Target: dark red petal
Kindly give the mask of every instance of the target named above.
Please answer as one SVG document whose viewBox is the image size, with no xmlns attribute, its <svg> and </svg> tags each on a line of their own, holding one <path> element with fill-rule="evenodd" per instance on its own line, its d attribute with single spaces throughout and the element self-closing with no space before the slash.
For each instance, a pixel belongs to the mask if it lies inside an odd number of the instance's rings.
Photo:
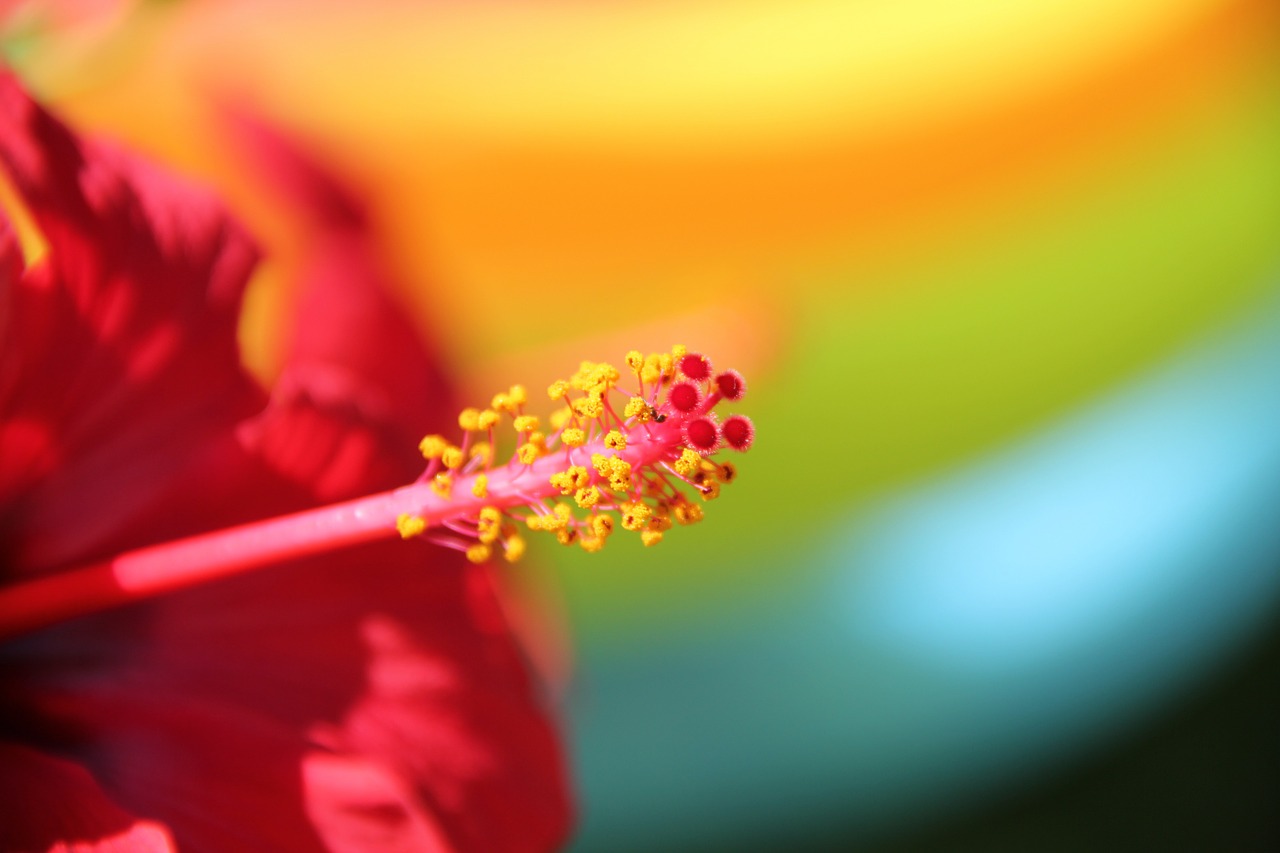
<svg viewBox="0 0 1280 853">
<path fill-rule="evenodd" d="M 455 851 L 550 851 L 563 840 L 570 819 L 564 770 L 554 732 L 540 708 L 484 570 L 419 543 L 390 542 L 187 591 L 145 606 L 61 625 L 6 650 L 26 664 L 18 691 L 9 677 L 5 699 L 10 718 L 34 720 L 43 737 L 67 743 L 124 809 L 164 821 L 184 851 L 251 849 L 316 850 L 361 837 L 416 843 L 436 832 Z M 403 849 L 388 842 L 354 849 Z"/>
<path fill-rule="evenodd" d="M 7 851 L 73 850 L 77 853 L 173 853 L 176 849 L 163 826 L 138 819 L 124 811 L 109 798 L 84 768 L 70 761 L 41 753 L 21 745 L 0 741 L 0 789 L 6 793 L 0 808 L 0 849 Z"/>
<path fill-rule="evenodd" d="M 257 254 L 248 239 L 212 197 L 112 148 L 80 140 L 28 98 L 12 75 L 0 70 L 0 159 L 48 245 L 48 254 L 0 292 L 0 418 L 0 525 L 21 533 L 8 569 L 30 573 L 75 557 L 85 558 L 141 534 L 137 521 L 174 482 L 186 476 L 186 463 L 263 403 L 261 393 L 240 368 L 235 335 L 240 296 Z"/>
<path fill-rule="evenodd" d="M 452 426 L 457 411 L 438 357 L 392 295 L 400 289 L 386 270 L 360 198 L 288 136 L 245 113 L 228 112 L 235 135 L 265 177 L 293 204 L 306 228 L 305 265 L 298 273 L 297 300 L 284 370 L 273 395 L 275 404 L 258 426 L 260 448 L 268 460 L 297 481 L 312 484 L 322 501 L 399 484 L 417 474 L 422 465 L 416 449 L 420 436 Z M 383 463 L 391 463 L 399 470 L 387 471 Z"/>
</svg>

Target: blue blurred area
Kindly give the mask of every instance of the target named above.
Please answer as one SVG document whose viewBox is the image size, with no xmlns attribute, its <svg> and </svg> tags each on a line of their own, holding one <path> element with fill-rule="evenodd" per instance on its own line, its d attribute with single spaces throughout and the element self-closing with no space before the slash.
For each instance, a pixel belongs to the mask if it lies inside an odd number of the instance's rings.
<svg viewBox="0 0 1280 853">
<path fill-rule="evenodd" d="M 1280 596 L 1280 304 L 1274 302 L 1158 370 L 1012 447 L 847 516 L 818 537 L 799 537 L 759 559 L 782 574 L 805 564 L 806 587 L 739 618 L 637 647 L 587 649 L 572 723 L 586 818 L 577 850 L 765 849 L 801 838 L 830 823 L 868 839 L 981 802 L 1147 719 L 1171 698 L 1185 693 L 1262 629 Z"/>
</svg>

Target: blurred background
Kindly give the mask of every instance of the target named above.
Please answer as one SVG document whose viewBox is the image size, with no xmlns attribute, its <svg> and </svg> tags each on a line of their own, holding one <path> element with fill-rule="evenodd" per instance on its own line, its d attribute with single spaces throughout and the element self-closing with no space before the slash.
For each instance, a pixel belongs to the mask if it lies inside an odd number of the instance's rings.
<svg viewBox="0 0 1280 853">
<path fill-rule="evenodd" d="M 1280 848 L 1280 680 L 1280 8 L 1271 0 L 855 0 L 586 0 L 340 3 L 335 0 L 4 3 L 4 53 L 38 92 L 81 127 L 114 136 L 220 188 L 270 254 L 252 289 L 243 340 L 255 370 L 273 375 L 290 278 L 306 251 L 296 216 L 264 189 L 220 127 L 230 105 L 287 129 L 369 201 L 378 246 L 407 307 L 468 395 L 480 400 L 515 380 L 537 387 L 585 359 L 686 344 L 747 375 L 758 441 L 704 524 L 649 551 L 616 542 L 601 556 L 545 547 L 512 581 L 566 627 L 535 650 L 558 686 L 582 804 L 577 851 L 1267 850 Z"/>
</svg>

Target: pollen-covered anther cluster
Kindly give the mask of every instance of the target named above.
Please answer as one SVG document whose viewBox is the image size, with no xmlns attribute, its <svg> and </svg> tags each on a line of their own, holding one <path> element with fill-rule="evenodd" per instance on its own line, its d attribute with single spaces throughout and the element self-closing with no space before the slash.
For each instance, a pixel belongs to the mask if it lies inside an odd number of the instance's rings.
<svg viewBox="0 0 1280 853">
<path fill-rule="evenodd" d="M 548 416 L 549 432 L 543 432 L 540 418 L 525 411 L 530 396 L 521 385 L 495 395 L 487 408 L 465 408 L 457 420 L 464 436 L 456 444 L 437 434 L 425 437 L 419 447 L 428 465 L 421 478 L 439 502 L 406 517 L 397 525 L 402 537 L 420 537 L 461 550 L 474 562 L 487 561 L 500 551 L 509 560 L 518 559 L 526 549 L 519 528 L 552 534 L 560 543 L 598 552 L 617 529 L 636 534 L 645 546 L 657 545 L 675 525 L 691 525 L 703 519 L 702 502 L 713 500 L 738 476 L 733 464 L 709 458 L 722 448 L 745 452 L 754 440 L 754 427 L 744 415 L 722 417 L 714 411 L 722 401 L 737 402 L 745 395 L 746 382 L 736 370 L 716 371 L 708 357 L 679 346 L 662 353 L 627 352 L 622 371 L 609 363 L 583 362 L 571 377 L 552 382 L 546 394 L 558 407 Z M 494 466 L 495 447 L 512 447 L 510 461 Z"/>
</svg>

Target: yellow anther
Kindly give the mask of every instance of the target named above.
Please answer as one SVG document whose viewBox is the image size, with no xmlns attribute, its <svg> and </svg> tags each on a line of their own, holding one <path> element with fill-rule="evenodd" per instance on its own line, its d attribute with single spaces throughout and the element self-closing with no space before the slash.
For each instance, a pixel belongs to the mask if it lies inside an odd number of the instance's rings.
<svg viewBox="0 0 1280 853">
<path fill-rule="evenodd" d="M 669 379 L 673 378 L 675 373 L 675 364 L 671 354 L 667 353 L 659 354 L 659 366 L 664 378 Z"/>
<path fill-rule="evenodd" d="M 550 399 L 556 401 L 563 399 L 568 395 L 570 388 L 569 383 L 564 380 L 557 380 L 548 387 L 547 392 Z"/>
<path fill-rule="evenodd" d="M 688 354 L 688 350 L 686 346 L 678 344 L 673 346 L 671 353 L 671 355 L 673 362 L 677 362 L 686 355 Z"/>
<path fill-rule="evenodd" d="M 425 459 L 429 460 L 438 458 L 443 454 L 444 450 L 450 446 L 449 442 L 441 436 L 433 434 L 425 437 L 419 442 L 419 449 Z"/>
<path fill-rule="evenodd" d="M 612 430 L 607 433 L 604 442 L 605 446 L 610 449 L 617 451 L 625 450 L 627 444 L 627 440 L 625 435 L 617 430 Z"/>
<path fill-rule="evenodd" d="M 513 533 L 504 540 L 504 558 L 509 562 L 516 562 L 520 560 L 524 554 L 526 549 L 525 540 L 517 534 Z"/>
<path fill-rule="evenodd" d="M 612 475 L 613 471 L 613 457 L 608 457 L 603 454 L 597 453 L 593 453 L 591 457 L 591 464 L 598 474 L 603 477 L 608 477 Z"/>
<path fill-rule="evenodd" d="M 624 491 L 630 488 L 632 469 L 630 464 L 623 460 L 616 458 L 610 460 L 610 471 L 609 476 L 611 488 L 617 490 Z"/>
<path fill-rule="evenodd" d="M 539 450 L 540 455 L 544 455 L 547 451 L 546 438 L 545 434 L 541 432 L 535 431 L 528 434 L 528 442 L 536 446 Z"/>
<path fill-rule="evenodd" d="M 526 388 L 522 385 L 512 385 L 508 392 L 507 397 L 508 402 L 513 408 L 527 404 L 528 400 L 528 396 Z"/>
<path fill-rule="evenodd" d="M 479 459 L 482 465 L 488 466 L 492 460 L 492 447 L 489 442 L 478 442 L 473 445 L 469 451 L 469 457 L 472 459 Z"/>
<path fill-rule="evenodd" d="M 624 504 L 621 510 L 621 525 L 626 529 L 634 531 L 643 530 L 651 514 L 650 507 L 642 503 L 636 502 Z"/>
<path fill-rule="evenodd" d="M 602 539 L 607 537 L 614 531 L 615 523 L 613 517 L 609 515 L 595 515 L 590 520 L 589 525 L 594 535 Z"/>
<path fill-rule="evenodd" d="M 488 430 L 496 426 L 500 419 L 500 414 L 492 409 L 487 409 L 480 412 L 477 421 L 478 430 Z"/>
<path fill-rule="evenodd" d="M 640 373 L 640 378 L 643 383 L 650 384 L 657 383 L 662 377 L 662 368 L 659 354 L 650 354 L 645 360 Z"/>
<path fill-rule="evenodd" d="M 584 488 L 580 488 L 574 493 L 575 501 L 580 508 L 589 508 L 594 506 L 599 502 L 601 495 L 596 486 L 589 486 Z"/>
<path fill-rule="evenodd" d="M 508 396 L 505 392 L 499 392 L 491 398 L 491 409 L 500 412 L 508 410 L 510 404 Z"/>
<path fill-rule="evenodd" d="M 581 417 L 592 419 L 598 418 L 602 416 L 604 412 L 603 400 L 599 395 L 594 393 L 586 397 L 574 400 L 572 404 L 573 411 Z"/>
<path fill-rule="evenodd" d="M 573 412 L 571 408 L 567 406 L 554 412 L 550 415 L 549 420 L 552 429 L 558 430 L 563 428 L 573 416 Z"/>
<path fill-rule="evenodd" d="M 637 396 L 630 398 L 623 412 L 626 418 L 634 418 L 643 423 L 649 421 L 652 416 L 652 410 L 643 398 Z"/>
<path fill-rule="evenodd" d="M 404 539 L 408 539 L 420 535 L 426 528 L 426 524 L 424 519 L 420 517 L 407 514 L 402 514 L 397 517 L 396 526 L 399 535 Z"/>
<path fill-rule="evenodd" d="M 549 479 L 550 484 L 560 489 L 562 494 L 569 495 L 587 486 L 589 482 L 589 473 L 585 467 L 579 466 L 571 466 L 565 471 L 551 475 Z"/>
<path fill-rule="evenodd" d="M 646 547 L 650 547 L 657 544 L 662 541 L 663 535 L 662 531 L 648 530 L 641 531 L 641 540 Z"/>
<path fill-rule="evenodd" d="M 476 477 L 472 487 L 472 493 L 475 497 L 483 499 L 487 496 L 487 475 L 481 474 Z"/>
<path fill-rule="evenodd" d="M 555 531 L 557 540 L 561 544 L 567 546 L 572 545 L 577 539 L 577 531 L 569 528 L 563 528 Z"/>
<path fill-rule="evenodd" d="M 446 468 L 453 470 L 460 468 L 465 460 L 464 454 L 461 448 L 451 445 L 444 450 L 441 456 L 441 461 Z"/>
<path fill-rule="evenodd" d="M 588 553 L 597 553 L 604 547 L 605 543 L 604 538 L 597 536 L 583 536 L 579 541 L 581 548 Z"/>
<path fill-rule="evenodd" d="M 644 364 L 644 357 L 642 353 L 635 350 L 630 350 L 626 355 L 624 360 L 628 367 L 634 372 L 639 374 Z"/>
<path fill-rule="evenodd" d="M 522 415 L 514 418 L 514 427 L 517 432 L 524 433 L 531 432 L 538 429 L 539 424 L 539 420 L 537 416 L 529 415 Z"/>
<path fill-rule="evenodd" d="M 535 514 L 527 516 L 525 519 L 526 524 L 529 530 L 538 531 L 545 529 L 545 516 Z"/>
<path fill-rule="evenodd" d="M 561 440 L 563 444 L 569 447 L 579 447 L 586 443 L 586 434 L 582 429 L 576 428 L 568 428 L 563 431 L 561 435 Z"/>
<path fill-rule="evenodd" d="M 683 525 L 690 525 L 698 522 L 702 520 L 704 516 L 702 508 L 697 505 L 683 501 L 673 506 L 673 514 L 677 522 Z"/>
<path fill-rule="evenodd" d="M 654 531 L 665 531 L 671 529 L 672 525 L 671 519 L 665 516 L 654 515 L 648 520 L 647 529 Z"/>
<path fill-rule="evenodd" d="M 690 477 L 700 470 L 702 461 L 702 457 L 695 451 L 687 447 L 673 466 L 678 473 L 686 477 Z"/>
<path fill-rule="evenodd" d="M 552 513 L 540 516 L 531 516 L 528 520 L 529 528 L 536 530 L 557 531 L 567 528 L 572 518 L 572 512 L 566 504 L 556 504 L 552 509 Z M 534 518 L 540 518 L 536 526 L 534 523 Z"/>
<path fill-rule="evenodd" d="M 532 465 L 539 457 L 540 451 L 538 446 L 530 442 L 518 446 L 517 457 L 523 464 Z"/>
<path fill-rule="evenodd" d="M 480 429 L 479 422 L 480 411 L 478 408 L 470 407 L 462 410 L 458 417 L 458 421 L 459 427 L 465 431 L 476 431 Z"/>
<path fill-rule="evenodd" d="M 492 550 L 489 544 L 482 543 L 477 543 L 470 546 L 466 551 L 466 558 L 473 563 L 482 563 L 488 560 L 492 554 Z"/>
<path fill-rule="evenodd" d="M 432 481 L 431 488 L 438 495 L 442 497 L 449 497 L 451 492 L 452 482 L 452 478 L 450 473 L 446 471 L 436 474 Z"/>
<path fill-rule="evenodd" d="M 729 462 L 717 464 L 716 475 L 720 482 L 727 485 L 735 481 L 737 477 L 737 473 L 736 466 Z"/>
<path fill-rule="evenodd" d="M 501 512 L 495 507 L 490 506 L 480 509 L 477 526 L 477 534 L 480 541 L 487 544 L 492 543 L 498 539 L 501 533 Z"/>
<path fill-rule="evenodd" d="M 701 494 L 704 501 L 709 501 L 719 497 L 721 488 L 719 482 L 715 480 L 710 480 L 700 486 Z"/>
</svg>

